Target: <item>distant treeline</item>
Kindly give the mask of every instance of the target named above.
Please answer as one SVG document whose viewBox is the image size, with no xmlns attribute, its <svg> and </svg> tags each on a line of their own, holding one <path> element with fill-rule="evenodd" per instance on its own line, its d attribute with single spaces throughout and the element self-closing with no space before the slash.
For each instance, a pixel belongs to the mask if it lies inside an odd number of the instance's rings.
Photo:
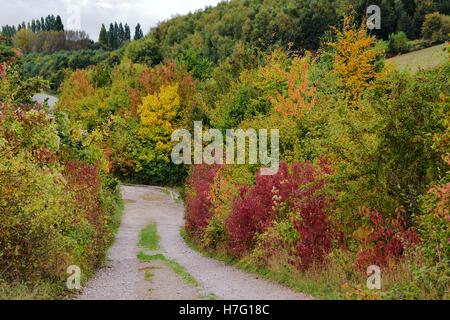
<svg viewBox="0 0 450 320">
<path fill-rule="evenodd" d="M 101 28 L 98 43 L 94 43 L 85 31 L 79 30 L 73 30 L 65 31 L 62 21 L 60 16 L 48 15 L 46 18 L 34 19 L 30 22 L 23 22 L 17 26 L 11 25 L 2 26 L 0 34 L 2 37 L 2 41 L 20 49 L 25 53 L 34 52 L 54 52 L 62 50 L 75 50 L 94 49 L 115 50 L 120 48 L 127 42 L 143 38 L 144 34 L 139 23 L 135 26 L 133 38 L 130 27 L 127 23 L 117 22 L 111 23 L 108 30 L 103 23 Z"/>
<path fill-rule="evenodd" d="M 129 26 L 126 22 L 124 26 L 122 22 L 119 23 L 115 22 L 110 24 L 108 31 L 103 23 L 99 35 L 99 44 L 103 49 L 110 50 L 114 50 L 119 48 L 128 41 L 131 41 L 131 31 Z M 138 23 L 135 28 L 134 36 L 133 39 L 136 40 L 143 38 L 144 35 L 140 24 Z"/>
<path fill-rule="evenodd" d="M 64 31 L 64 26 L 61 18 L 58 14 L 56 17 L 53 14 L 46 17 L 42 17 L 39 19 L 34 19 L 30 22 L 26 23 L 25 21 L 17 25 L 17 27 L 13 25 L 8 25 L 2 26 L 1 35 L 11 38 L 19 31 L 22 29 L 26 29 L 30 30 L 34 32 L 53 31 L 60 32 Z"/>
<path fill-rule="evenodd" d="M 2 26 L 1 31 L 2 41 L 17 48 L 21 49 L 23 53 L 38 52 L 44 52 L 49 53 L 64 50 L 80 50 L 92 48 L 93 43 L 89 38 L 86 32 L 79 30 L 65 30 L 60 16 L 52 15 L 38 19 L 33 19 L 30 23 L 23 22 L 17 26 L 9 25 Z"/>
<path fill-rule="evenodd" d="M 24 53 L 39 52 L 51 53 L 63 50 L 81 50 L 91 48 L 94 44 L 89 38 L 85 31 L 52 31 L 34 32 L 28 29 L 21 29 L 15 34 L 11 40 L 13 47 L 18 48 Z"/>
</svg>

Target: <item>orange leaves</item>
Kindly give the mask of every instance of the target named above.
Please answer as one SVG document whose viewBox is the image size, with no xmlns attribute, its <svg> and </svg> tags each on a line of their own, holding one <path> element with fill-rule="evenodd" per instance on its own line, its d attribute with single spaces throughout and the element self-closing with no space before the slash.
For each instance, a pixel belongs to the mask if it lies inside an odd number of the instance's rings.
<svg viewBox="0 0 450 320">
<path fill-rule="evenodd" d="M 280 70 L 284 79 L 286 79 L 288 86 L 287 97 L 285 97 L 281 94 L 278 94 L 276 98 L 271 97 L 269 98 L 276 111 L 286 117 L 296 116 L 297 115 L 304 110 L 310 110 L 315 103 L 316 100 L 314 95 L 317 88 L 309 85 L 308 78 L 309 63 L 310 61 L 309 56 L 303 58 L 294 58 L 292 62 L 292 68 L 288 71 L 284 71 Z"/>
<path fill-rule="evenodd" d="M 186 71 L 179 67 L 176 63 L 172 62 L 167 62 L 164 64 L 158 65 L 157 67 L 144 70 L 140 75 L 138 79 L 139 83 L 147 94 L 152 94 L 159 90 L 163 86 L 171 84 L 175 81 L 179 83 L 181 88 L 188 88 L 192 90 L 194 87 L 194 81 L 191 75 Z"/>
<path fill-rule="evenodd" d="M 450 182 L 445 184 L 433 187 L 427 192 L 433 195 L 436 200 L 436 204 L 434 210 L 436 217 L 445 218 L 450 223 Z"/>
<path fill-rule="evenodd" d="M 94 88 L 89 78 L 88 77 L 86 72 L 81 70 L 77 70 L 71 75 L 70 82 L 73 87 L 73 92 L 76 97 L 82 97 L 87 96 L 93 93 L 94 92 Z"/>
</svg>

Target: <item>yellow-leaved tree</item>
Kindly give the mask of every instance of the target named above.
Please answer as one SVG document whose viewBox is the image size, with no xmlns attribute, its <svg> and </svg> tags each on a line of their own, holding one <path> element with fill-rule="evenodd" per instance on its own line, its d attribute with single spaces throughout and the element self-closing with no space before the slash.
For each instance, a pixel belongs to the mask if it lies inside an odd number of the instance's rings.
<svg viewBox="0 0 450 320">
<path fill-rule="evenodd" d="M 151 94 L 143 98 L 138 110 L 140 119 L 141 126 L 139 130 L 139 134 L 142 139 L 147 139 L 154 144 L 155 151 L 168 155 L 172 147 L 171 140 L 171 136 L 180 117 L 180 98 L 178 92 L 179 84 L 174 84 L 172 85 L 162 86 L 157 94 Z"/>
<path fill-rule="evenodd" d="M 344 99 L 347 103 L 352 104 L 359 101 L 364 91 L 374 87 L 374 80 L 382 76 L 382 72 L 377 70 L 377 62 L 384 53 L 384 49 L 377 45 L 376 36 L 368 35 L 363 23 L 359 28 L 354 28 L 353 18 L 345 17 L 342 31 L 335 28 L 336 34 L 336 41 L 328 44 L 333 48 L 333 69 L 339 80 L 340 85 L 344 95 Z"/>
</svg>

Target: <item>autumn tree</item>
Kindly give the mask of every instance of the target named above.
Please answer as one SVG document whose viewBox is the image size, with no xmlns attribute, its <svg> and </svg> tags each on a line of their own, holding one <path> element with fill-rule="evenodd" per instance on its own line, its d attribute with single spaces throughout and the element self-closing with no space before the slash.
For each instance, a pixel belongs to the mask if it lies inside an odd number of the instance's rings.
<svg viewBox="0 0 450 320">
<path fill-rule="evenodd" d="M 347 17 L 344 20 L 344 25 L 342 30 L 335 29 L 336 33 L 336 41 L 328 44 L 332 47 L 333 67 L 333 73 L 337 76 L 344 100 L 351 104 L 360 99 L 365 90 L 369 89 L 374 87 L 374 80 L 378 78 L 381 74 L 377 68 L 376 61 L 384 55 L 384 50 L 376 46 L 377 41 L 375 36 L 368 35 L 363 24 L 358 28 L 354 28 L 353 19 Z"/>
<path fill-rule="evenodd" d="M 180 98 L 178 92 L 178 84 L 162 86 L 158 93 L 151 94 L 143 98 L 141 107 L 139 105 L 139 111 L 141 126 L 139 133 L 141 138 L 149 140 L 155 144 L 156 150 L 166 154 L 170 152 L 172 146 L 170 142 L 171 136 L 175 128 L 175 124 L 180 112 Z"/>
<path fill-rule="evenodd" d="M 28 53 L 32 51 L 36 38 L 36 34 L 32 32 L 32 31 L 25 28 L 21 28 L 14 36 L 13 39 L 13 43 L 14 47 L 18 48 L 24 52 L 24 53 Z"/>
</svg>

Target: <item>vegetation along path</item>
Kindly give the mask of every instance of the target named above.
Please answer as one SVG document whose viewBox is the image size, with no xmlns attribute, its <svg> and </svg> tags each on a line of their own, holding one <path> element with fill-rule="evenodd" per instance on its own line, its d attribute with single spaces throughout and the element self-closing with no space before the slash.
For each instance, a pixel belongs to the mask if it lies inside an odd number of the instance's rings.
<svg viewBox="0 0 450 320">
<path fill-rule="evenodd" d="M 207 298 L 228 299 L 253 299 L 257 300 L 276 299 L 311 299 L 306 295 L 294 292 L 289 289 L 227 265 L 222 262 L 205 257 L 189 248 L 180 235 L 180 229 L 183 225 L 184 206 L 176 202 L 163 188 L 140 186 L 124 186 L 122 191 L 125 207 L 121 225 L 115 242 L 110 251 L 107 262 L 88 283 L 77 299 L 110 299 L 114 300 L 129 299 L 203 299 Z M 153 248 L 142 248 L 143 237 L 158 237 L 159 243 Z M 139 239 L 142 230 L 150 231 L 149 233 Z M 152 236 L 149 226 L 157 229 Z"/>
</svg>

